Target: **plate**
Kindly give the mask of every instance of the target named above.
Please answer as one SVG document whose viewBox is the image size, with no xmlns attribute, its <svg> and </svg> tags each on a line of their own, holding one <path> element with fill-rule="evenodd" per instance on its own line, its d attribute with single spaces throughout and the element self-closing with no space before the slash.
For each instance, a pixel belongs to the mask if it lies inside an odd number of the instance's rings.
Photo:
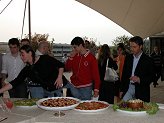
<svg viewBox="0 0 164 123">
<path fill-rule="evenodd" d="M 37 108 L 37 105 L 32 105 L 34 106 L 15 106 L 18 108 L 22 108 L 26 109 L 33 108 Z"/>
<path fill-rule="evenodd" d="M 46 110 L 58 111 L 63 110 L 67 110 L 72 109 L 78 105 L 79 105 L 80 101 L 81 100 L 71 97 L 52 97 L 50 98 L 44 98 L 37 101 L 36 103 L 39 108 Z M 47 100 L 50 99 L 61 99 L 59 98 L 68 99 L 72 99 L 76 101 L 77 101 L 77 103 L 72 105 L 66 106 L 65 106 L 59 107 L 61 106 L 55 107 L 45 106 L 41 105 L 42 102 Z"/>
<path fill-rule="evenodd" d="M 159 109 L 164 109 L 164 104 L 158 103 L 157 104 L 159 107 Z"/>
<path fill-rule="evenodd" d="M 130 111 L 118 109 L 115 109 L 119 112 L 120 112 L 128 114 L 140 115 L 147 114 L 146 111 Z"/>
<path fill-rule="evenodd" d="M 93 110 L 83 110 L 75 108 L 74 110 L 76 111 L 89 113 L 93 113 L 103 111 L 109 108 L 109 104 L 107 102 L 101 101 L 89 100 L 85 100 L 87 101 L 81 101 L 81 103 L 86 102 L 95 102 L 102 103 L 107 105 L 107 107 L 99 109 Z"/>
<path fill-rule="evenodd" d="M 20 99 L 22 100 L 18 100 L 14 101 L 14 105 L 17 107 L 24 108 L 32 108 L 37 107 L 36 102 L 37 101 L 39 100 L 37 99 Z"/>
</svg>

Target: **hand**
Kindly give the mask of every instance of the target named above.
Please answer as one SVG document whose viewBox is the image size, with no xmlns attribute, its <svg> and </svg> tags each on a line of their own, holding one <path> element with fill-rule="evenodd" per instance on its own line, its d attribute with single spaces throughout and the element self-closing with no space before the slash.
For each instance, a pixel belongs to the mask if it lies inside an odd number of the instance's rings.
<svg viewBox="0 0 164 123">
<path fill-rule="evenodd" d="M 120 100 L 121 99 L 123 94 L 123 92 L 120 92 L 119 95 Z"/>
<path fill-rule="evenodd" d="M 134 82 L 134 83 L 138 82 L 136 83 L 140 83 L 140 78 L 137 76 L 134 76 L 130 77 L 130 80 Z"/>
<path fill-rule="evenodd" d="M 58 77 L 55 82 L 54 85 L 55 85 L 57 89 L 63 87 L 63 82 L 62 77 Z"/>
<path fill-rule="evenodd" d="M 93 97 L 95 97 L 95 98 L 99 96 L 99 91 L 98 90 L 94 90 L 94 94 Z"/>
<path fill-rule="evenodd" d="M 2 87 L 6 85 L 6 84 L 3 80 L 2 83 Z"/>
</svg>

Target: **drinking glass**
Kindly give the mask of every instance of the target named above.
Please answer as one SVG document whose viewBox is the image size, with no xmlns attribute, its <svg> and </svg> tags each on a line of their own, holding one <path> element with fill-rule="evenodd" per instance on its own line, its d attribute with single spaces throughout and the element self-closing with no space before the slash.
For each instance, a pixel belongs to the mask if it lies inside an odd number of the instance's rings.
<svg viewBox="0 0 164 123">
<path fill-rule="evenodd" d="M 3 110 L 4 108 L 7 112 L 11 112 L 11 110 L 13 107 L 13 102 L 8 98 L 1 98 L 2 106 L 3 104 Z"/>
</svg>

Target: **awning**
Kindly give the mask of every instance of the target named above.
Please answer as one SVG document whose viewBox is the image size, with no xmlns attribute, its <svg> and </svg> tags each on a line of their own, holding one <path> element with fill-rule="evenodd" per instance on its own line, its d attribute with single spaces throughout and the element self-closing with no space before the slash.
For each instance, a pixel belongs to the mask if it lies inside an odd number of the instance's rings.
<svg viewBox="0 0 164 123">
<path fill-rule="evenodd" d="M 164 32 L 164 0 L 75 0 L 95 10 L 105 16 L 111 20 L 116 23 L 123 28 L 133 35 L 138 35 L 144 38 L 154 35 L 158 33 Z"/>
</svg>

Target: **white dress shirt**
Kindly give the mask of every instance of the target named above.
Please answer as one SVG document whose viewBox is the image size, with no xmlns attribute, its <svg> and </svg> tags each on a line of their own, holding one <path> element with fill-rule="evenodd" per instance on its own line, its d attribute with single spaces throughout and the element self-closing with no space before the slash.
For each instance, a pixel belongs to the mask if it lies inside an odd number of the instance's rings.
<svg viewBox="0 0 164 123">
<path fill-rule="evenodd" d="M 7 80 L 9 82 L 15 79 L 23 68 L 24 68 L 25 65 L 21 58 L 19 52 L 18 55 L 16 57 L 12 56 L 12 54 L 10 53 L 6 53 L 8 54 L 3 55 L 2 60 L 2 69 L 1 73 L 7 74 L 8 75 Z"/>
</svg>

